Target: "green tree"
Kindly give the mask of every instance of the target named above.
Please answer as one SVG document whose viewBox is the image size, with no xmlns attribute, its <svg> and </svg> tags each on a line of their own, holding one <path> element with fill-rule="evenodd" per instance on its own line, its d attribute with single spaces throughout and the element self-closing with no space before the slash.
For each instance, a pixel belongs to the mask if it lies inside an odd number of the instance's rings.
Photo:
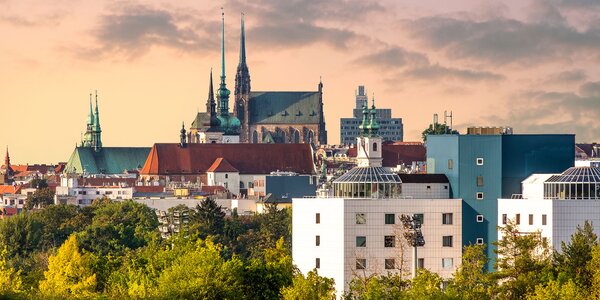
<svg viewBox="0 0 600 300">
<path fill-rule="evenodd" d="M 31 180 L 29 184 L 30 187 L 38 189 L 43 188 L 47 188 L 48 186 L 47 181 L 48 180 L 44 179 L 35 178 Z"/>
<path fill-rule="evenodd" d="M 416 277 L 411 280 L 410 287 L 407 291 L 408 299 L 445 299 L 445 295 L 442 289 L 442 285 L 443 281 L 440 276 L 426 269 L 420 269 Z"/>
<path fill-rule="evenodd" d="M 556 280 L 551 280 L 545 284 L 540 284 L 535 287 L 535 291 L 531 294 L 527 296 L 527 300 L 582 300 L 589 299 L 579 287 L 571 280 L 565 283 L 561 283 Z"/>
<path fill-rule="evenodd" d="M 343 298 L 348 300 L 357 299 L 366 300 L 391 299 L 402 299 L 407 297 L 406 291 L 409 286 L 409 281 L 404 280 L 397 274 L 389 273 L 385 275 L 375 275 L 364 277 L 357 276 L 350 282 L 348 291 L 344 293 Z"/>
<path fill-rule="evenodd" d="M 464 247 L 461 266 L 457 270 L 447 289 L 447 294 L 456 299 L 473 300 L 481 300 L 490 299 L 490 287 L 494 285 L 494 281 L 490 277 L 489 273 L 486 272 L 486 266 L 489 260 L 485 253 L 485 245 L 470 245 Z"/>
<path fill-rule="evenodd" d="M 591 284 L 592 274 L 587 266 L 588 262 L 592 260 L 592 249 L 597 243 L 597 236 L 593 231 L 593 227 L 591 222 L 585 221 L 583 228 L 578 225 L 574 234 L 572 235 L 569 243 L 561 242 L 561 252 L 554 252 L 554 259 L 556 268 L 559 273 L 559 277 L 564 277 L 572 279 L 574 283 L 582 287 L 589 287 Z"/>
<path fill-rule="evenodd" d="M 305 278 L 300 272 L 294 276 L 292 286 L 284 287 L 281 291 L 281 297 L 285 300 L 302 300 L 306 299 L 317 300 L 326 300 L 335 299 L 336 293 L 333 279 L 319 276 L 316 269 L 314 269 L 308 273 Z"/>
<path fill-rule="evenodd" d="M 218 205 L 214 199 L 210 198 L 206 198 L 196 207 L 196 211 L 190 216 L 191 221 L 197 224 L 198 226 L 199 233 L 202 238 L 205 238 L 209 235 L 219 235 L 223 233 L 224 227 L 224 220 L 225 214 L 222 209 L 222 207 Z"/>
<path fill-rule="evenodd" d="M 456 130 L 451 130 L 446 124 L 437 123 L 433 124 L 430 124 L 429 127 L 422 132 L 422 137 L 423 141 L 426 141 L 427 137 L 427 135 L 432 134 L 430 135 L 451 134 L 458 134 L 460 133 Z"/>
<path fill-rule="evenodd" d="M 533 292 L 535 286 L 541 283 L 548 278 L 551 270 L 550 255 L 549 247 L 539 232 L 526 234 L 519 232 L 518 227 L 510 220 L 505 226 L 500 228 L 500 232 L 501 239 L 494 243 L 498 249 L 494 251 L 498 256 L 495 265 L 497 271 L 493 277 L 503 283 L 497 287 L 496 292 L 498 297 L 502 299 L 520 299 Z"/>
<path fill-rule="evenodd" d="M 592 276 L 591 280 L 591 284 L 589 288 L 589 299 L 600 299 L 600 245 L 597 244 L 592 247 L 591 259 L 587 265 L 588 270 Z"/>
<path fill-rule="evenodd" d="M 230 260 L 226 261 L 220 256 L 221 247 L 209 241 L 203 242 L 199 240 L 194 251 L 187 251 L 175 259 L 170 266 L 163 270 L 158 279 L 158 293 L 157 297 L 167 299 L 238 299 L 243 298 L 245 292 L 242 285 L 243 263 L 239 258 L 234 257 Z"/>
<path fill-rule="evenodd" d="M 78 249 L 76 235 L 71 235 L 59 249 L 55 255 L 50 256 L 48 266 L 48 271 L 44 272 L 44 280 L 40 282 L 39 289 L 40 293 L 45 297 L 62 298 L 89 298 L 95 294 L 96 282 L 96 276 L 89 266 L 90 260 L 93 259 L 90 255 L 82 255 Z"/>
<path fill-rule="evenodd" d="M 16 298 L 19 294 L 23 293 L 23 284 L 20 275 L 21 271 L 15 271 L 15 269 L 8 266 L 7 256 L 8 252 L 4 247 L 0 252 L 0 298 Z"/>
<path fill-rule="evenodd" d="M 24 207 L 25 209 L 30 210 L 34 208 L 43 208 L 50 205 L 54 204 L 54 191 L 46 187 L 47 188 L 42 188 L 38 189 L 33 193 L 27 196 Z"/>
<path fill-rule="evenodd" d="M 287 250 L 284 245 L 283 237 L 279 239 L 274 248 L 265 249 L 263 259 L 256 258 L 250 259 L 244 270 L 244 286 L 248 289 L 245 295 L 246 299 L 279 299 L 280 290 L 284 287 L 288 286 L 292 284 L 294 269 L 291 256 L 287 252 Z"/>
</svg>

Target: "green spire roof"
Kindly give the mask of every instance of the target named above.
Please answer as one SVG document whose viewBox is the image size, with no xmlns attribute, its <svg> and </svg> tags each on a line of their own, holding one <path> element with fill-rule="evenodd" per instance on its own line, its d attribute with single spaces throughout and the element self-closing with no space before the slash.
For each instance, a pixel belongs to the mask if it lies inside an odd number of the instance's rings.
<svg viewBox="0 0 600 300">
<path fill-rule="evenodd" d="M 369 127 L 369 132 L 371 136 L 375 136 L 378 135 L 379 126 L 377 122 L 376 111 L 374 95 L 373 96 L 372 100 L 371 117 Z"/>
<path fill-rule="evenodd" d="M 226 86 L 225 64 L 224 33 L 224 13 L 222 10 L 222 33 L 221 48 L 222 60 L 221 65 L 222 63 L 220 82 L 220 86 L 217 95 L 219 99 L 220 103 L 220 112 L 221 116 L 229 116 L 229 107 L 228 103 L 230 92 Z"/>
<path fill-rule="evenodd" d="M 363 104 L 363 118 L 361 123 L 359 126 L 361 136 L 362 135 L 366 134 L 368 129 L 369 124 L 368 117 L 369 119 L 369 114 L 367 104 L 365 101 Z"/>
<path fill-rule="evenodd" d="M 95 111 L 95 119 L 93 124 L 94 126 L 94 130 L 97 131 L 101 131 L 99 118 L 99 114 L 98 99 L 97 91 L 96 90 L 95 100 L 96 104 Z"/>
<path fill-rule="evenodd" d="M 93 125 L 94 123 L 94 116 L 92 102 L 92 93 L 90 93 L 90 102 L 89 100 L 90 107 L 90 111 L 88 117 L 88 125 Z"/>
</svg>

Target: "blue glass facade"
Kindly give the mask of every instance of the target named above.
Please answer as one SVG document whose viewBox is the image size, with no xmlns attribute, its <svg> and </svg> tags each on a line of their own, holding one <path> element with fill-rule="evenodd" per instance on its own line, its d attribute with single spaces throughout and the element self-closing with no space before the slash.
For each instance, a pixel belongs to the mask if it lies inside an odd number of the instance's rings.
<svg viewBox="0 0 600 300">
<path fill-rule="evenodd" d="M 494 249 L 492 245 L 497 239 L 497 198 L 510 198 L 512 194 L 518 194 L 521 190 L 521 181 L 533 173 L 559 173 L 574 165 L 575 135 L 550 135 L 533 134 L 529 135 L 431 135 L 427 137 L 427 173 L 443 173 L 448 177 L 451 187 L 451 198 L 463 198 L 463 241 L 465 245 L 474 244 L 479 237 L 487 244 L 488 257 L 492 258 L 489 266 L 493 265 Z M 477 222 L 477 215 L 483 215 L 483 222 Z"/>
</svg>

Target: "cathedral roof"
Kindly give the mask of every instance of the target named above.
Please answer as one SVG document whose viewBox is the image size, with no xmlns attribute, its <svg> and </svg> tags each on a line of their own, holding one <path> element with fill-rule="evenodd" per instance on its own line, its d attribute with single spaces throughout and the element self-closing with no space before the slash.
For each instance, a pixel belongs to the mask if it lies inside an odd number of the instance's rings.
<svg viewBox="0 0 600 300">
<path fill-rule="evenodd" d="M 104 147 L 99 151 L 94 151 L 94 149 L 89 147 L 76 147 L 65 167 L 65 173 L 75 173 L 82 174 L 84 169 L 87 174 L 119 174 L 123 173 L 127 170 L 131 170 L 139 168 L 144 165 L 151 148 L 145 147 Z"/>
<path fill-rule="evenodd" d="M 320 93 L 316 91 L 282 92 L 275 91 L 268 91 L 264 92 L 251 92 L 249 98 L 249 124 L 319 124 L 320 120 L 319 112 L 320 110 Z"/>
<path fill-rule="evenodd" d="M 176 143 L 157 143 L 153 147 L 140 173 L 144 175 L 195 174 L 205 174 L 218 158 L 224 158 L 242 174 L 269 174 L 274 171 L 287 171 L 302 174 L 313 174 L 314 170 L 312 149 L 309 144 L 187 144 L 185 148 Z"/>
</svg>

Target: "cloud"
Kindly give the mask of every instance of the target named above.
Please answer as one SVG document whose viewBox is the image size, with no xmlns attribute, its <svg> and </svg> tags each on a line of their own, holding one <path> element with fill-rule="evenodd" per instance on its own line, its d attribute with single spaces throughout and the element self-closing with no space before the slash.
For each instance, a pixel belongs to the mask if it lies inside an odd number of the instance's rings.
<svg viewBox="0 0 600 300">
<path fill-rule="evenodd" d="M 587 75 L 585 71 L 580 69 L 565 71 L 555 74 L 549 76 L 544 82 L 546 84 L 564 84 L 575 83 L 583 81 L 587 79 Z"/>
<path fill-rule="evenodd" d="M 434 64 L 426 66 L 419 67 L 405 71 L 401 75 L 404 77 L 408 77 L 414 79 L 421 80 L 436 81 L 444 79 L 468 81 L 498 81 L 506 79 L 503 75 L 498 74 L 486 71 L 479 71 L 467 69 L 454 68 L 450 67 L 445 67 L 438 64 Z"/>
<path fill-rule="evenodd" d="M 514 127 L 516 132 L 568 133 L 577 133 L 577 141 L 596 141 L 599 137 L 600 123 L 596 120 L 600 120 L 600 82 L 586 82 L 580 86 L 578 92 L 560 92 L 537 90 L 524 91 L 515 95 L 507 105 L 511 108 L 507 116 L 501 117 L 494 115 L 485 118 L 499 124 L 508 124 Z"/>
<path fill-rule="evenodd" d="M 411 65 L 429 65 L 429 60 L 425 54 L 409 51 L 401 47 L 387 47 L 389 48 L 366 55 L 354 60 L 354 63 L 369 66 L 373 66 L 383 68 L 394 68 L 403 67 Z"/>
<path fill-rule="evenodd" d="M 449 57 L 455 59 L 475 59 L 498 65 L 513 63 L 528 64 L 553 60 L 568 60 L 577 55 L 585 55 L 596 56 L 600 55 L 600 31 L 591 28 L 580 30 L 568 24 L 555 8 L 547 5 L 535 5 L 536 14 L 532 14 L 529 21 L 524 21 L 502 17 L 479 20 L 472 19 L 467 16 L 455 16 L 437 15 L 424 17 L 404 22 L 405 27 L 412 35 L 416 39 L 423 41 L 427 46 L 437 50 L 442 50 Z"/>
<path fill-rule="evenodd" d="M 353 31 L 343 24 L 355 24 L 358 15 L 363 18 L 372 13 L 385 11 L 383 7 L 376 2 L 355 0 L 307 1 L 300 1 L 260 0 L 249 2 L 244 2 L 237 0 L 231 0 L 227 2 L 227 7 L 232 7 L 246 13 L 247 36 L 252 39 L 253 47 L 264 49 L 307 46 L 312 44 L 319 43 L 328 45 L 339 50 L 345 50 L 368 38 Z"/>
<path fill-rule="evenodd" d="M 102 16 L 100 21 L 92 32 L 95 39 L 94 47 L 81 49 L 80 54 L 84 57 L 93 59 L 110 54 L 121 54 L 132 59 L 144 54 L 154 47 L 164 47 L 190 53 L 198 53 L 202 51 L 218 51 L 219 40 L 213 37 L 217 29 L 216 22 L 210 23 L 201 18 L 185 12 L 135 5 L 116 8 L 116 12 Z"/>
</svg>

